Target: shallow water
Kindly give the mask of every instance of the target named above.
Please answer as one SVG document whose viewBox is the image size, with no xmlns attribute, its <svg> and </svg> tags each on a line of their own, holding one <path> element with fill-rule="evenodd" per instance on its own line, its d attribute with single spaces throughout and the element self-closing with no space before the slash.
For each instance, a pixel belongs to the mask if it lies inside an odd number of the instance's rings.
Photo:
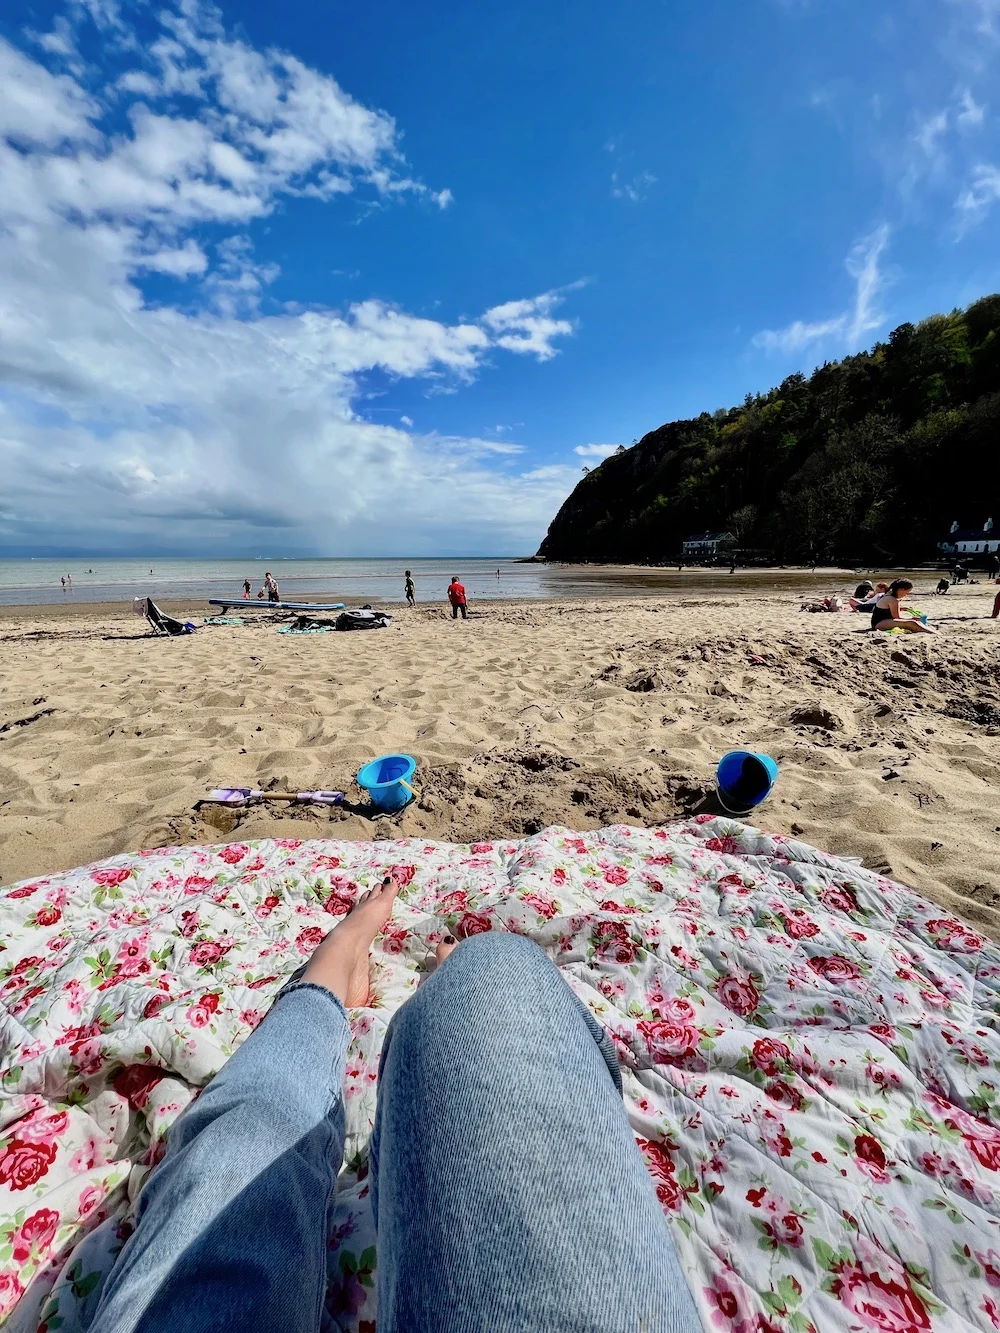
<svg viewBox="0 0 1000 1333">
<path fill-rule="evenodd" d="M 508 559 L 458 558 L 269 560 L 155 559 L 142 560 L 0 560 L 0 605 L 17 605 L 127 602 L 137 595 L 163 600 L 191 600 L 240 596 L 244 578 L 251 578 L 254 597 L 268 569 L 276 576 L 284 600 L 403 602 L 404 569 L 412 569 L 418 602 L 442 602 L 451 576 L 458 573 L 471 600 L 551 600 L 747 589 L 757 591 L 806 587 L 836 590 L 855 578 L 840 571 L 774 570 L 738 571 L 731 577 L 725 569 L 684 570 L 633 567 L 534 565 Z M 59 581 L 62 576 L 70 580 L 65 589 Z"/>
</svg>

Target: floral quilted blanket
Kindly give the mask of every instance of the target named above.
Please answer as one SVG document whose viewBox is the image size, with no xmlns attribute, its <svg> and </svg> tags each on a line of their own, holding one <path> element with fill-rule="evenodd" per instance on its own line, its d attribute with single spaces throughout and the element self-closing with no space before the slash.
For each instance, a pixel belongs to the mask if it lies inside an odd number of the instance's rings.
<svg viewBox="0 0 1000 1333">
<path fill-rule="evenodd" d="M 14 1330 L 84 1330 L 129 1226 L 129 1213 L 173 1121 L 264 1015 L 276 991 L 364 887 L 391 869 L 403 886 L 394 920 L 374 952 L 375 1008 L 355 1011 L 345 1087 L 348 1139 L 329 1254 L 328 1328 L 373 1330 L 375 1239 L 367 1200 L 366 1147 L 374 1113 L 377 1058 L 388 1018 L 416 987 L 434 944 L 447 931 L 514 930 L 535 938 L 614 1039 L 623 1068 L 628 1111 L 707 1328 L 730 1333 L 1000 1329 L 1000 949 L 902 886 L 797 842 L 726 820 L 704 819 L 654 831 L 618 826 L 580 835 L 556 827 L 520 841 L 483 843 L 276 841 L 148 852 L 21 884 L 0 893 L 0 1313 Z"/>
</svg>

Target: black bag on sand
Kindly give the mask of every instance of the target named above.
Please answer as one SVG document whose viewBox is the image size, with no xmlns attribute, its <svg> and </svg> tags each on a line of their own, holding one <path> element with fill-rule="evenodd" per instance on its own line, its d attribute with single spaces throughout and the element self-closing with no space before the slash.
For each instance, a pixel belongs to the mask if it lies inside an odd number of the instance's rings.
<svg viewBox="0 0 1000 1333">
<path fill-rule="evenodd" d="M 381 628 L 391 625 L 391 616 L 384 612 L 375 611 L 368 607 L 359 609 L 346 610 L 337 617 L 335 627 L 338 631 Z"/>
</svg>

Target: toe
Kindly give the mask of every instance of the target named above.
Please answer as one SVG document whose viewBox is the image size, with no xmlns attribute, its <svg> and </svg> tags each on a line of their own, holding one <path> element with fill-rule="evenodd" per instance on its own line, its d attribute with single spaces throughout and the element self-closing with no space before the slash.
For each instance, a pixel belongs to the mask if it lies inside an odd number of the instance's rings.
<svg viewBox="0 0 1000 1333">
<path fill-rule="evenodd" d="M 448 956 L 452 953 L 457 946 L 458 941 L 451 935 L 446 935 L 436 948 L 435 953 L 438 964 L 443 963 Z"/>
<path fill-rule="evenodd" d="M 372 890 L 364 890 L 359 896 L 355 903 L 355 907 L 363 906 L 369 899 L 372 895 Z"/>
</svg>

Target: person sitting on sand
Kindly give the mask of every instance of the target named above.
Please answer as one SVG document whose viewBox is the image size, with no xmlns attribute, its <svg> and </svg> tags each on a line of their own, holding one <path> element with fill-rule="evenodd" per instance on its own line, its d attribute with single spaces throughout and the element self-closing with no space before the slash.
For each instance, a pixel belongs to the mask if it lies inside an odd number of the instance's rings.
<svg viewBox="0 0 1000 1333">
<path fill-rule="evenodd" d="M 384 1037 L 366 1185 L 377 1237 L 376 1289 L 379 1328 L 389 1333 L 413 1330 L 600 1330 L 604 1333 L 700 1333 L 702 1327 L 654 1186 L 628 1121 L 617 1054 L 611 1039 L 534 941 L 499 929 L 458 941 L 438 930 L 435 969 L 393 1016 Z M 344 1085 L 352 1036 L 350 1011 L 377 1004 L 370 990 L 369 950 L 379 932 L 389 926 L 398 887 L 390 877 L 366 893 L 279 992 L 270 1011 L 169 1129 L 164 1156 L 142 1187 L 134 1226 L 106 1281 L 89 1326 L 96 1333 L 212 1333 L 222 1329 L 312 1333 L 360 1305 L 357 1261 L 342 1253 L 332 1308 L 326 1304 L 337 1181 L 345 1144 Z"/>
<path fill-rule="evenodd" d="M 411 572 L 408 568 L 405 572 L 405 579 L 404 586 L 405 598 L 408 606 L 415 607 L 415 587 Z"/>
<path fill-rule="evenodd" d="M 267 591 L 267 598 L 269 602 L 280 602 L 279 588 L 271 572 L 265 572 L 265 587 Z"/>
<path fill-rule="evenodd" d="M 887 592 L 878 598 L 871 612 L 871 629 L 876 630 L 887 630 L 899 628 L 912 632 L 936 633 L 936 631 L 915 617 L 903 617 L 902 612 L 904 608 L 900 605 L 900 595 L 911 591 L 913 586 L 912 581 L 905 579 L 896 579 L 890 586 Z"/>
<path fill-rule="evenodd" d="M 466 590 L 459 580 L 459 576 L 454 576 L 447 590 L 447 594 L 452 607 L 452 618 L 457 619 L 460 611 L 463 620 L 467 619 L 467 603 Z"/>
<path fill-rule="evenodd" d="M 851 601 L 855 601 L 862 602 L 867 600 L 875 590 L 873 583 L 869 580 L 864 580 L 856 587 L 854 595 Z"/>
<path fill-rule="evenodd" d="M 949 591 L 950 585 L 949 580 L 942 577 L 939 581 L 935 590 L 937 595 L 945 594 Z"/>
<path fill-rule="evenodd" d="M 871 590 L 865 598 L 858 598 L 856 589 L 855 597 L 849 599 L 852 609 L 864 613 L 869 613 L 874 607 L 879 598 L 888 591 L 890 584 L 886 581 L 879 581 L 874 587 L 868 586 Z"/>
</svg>

